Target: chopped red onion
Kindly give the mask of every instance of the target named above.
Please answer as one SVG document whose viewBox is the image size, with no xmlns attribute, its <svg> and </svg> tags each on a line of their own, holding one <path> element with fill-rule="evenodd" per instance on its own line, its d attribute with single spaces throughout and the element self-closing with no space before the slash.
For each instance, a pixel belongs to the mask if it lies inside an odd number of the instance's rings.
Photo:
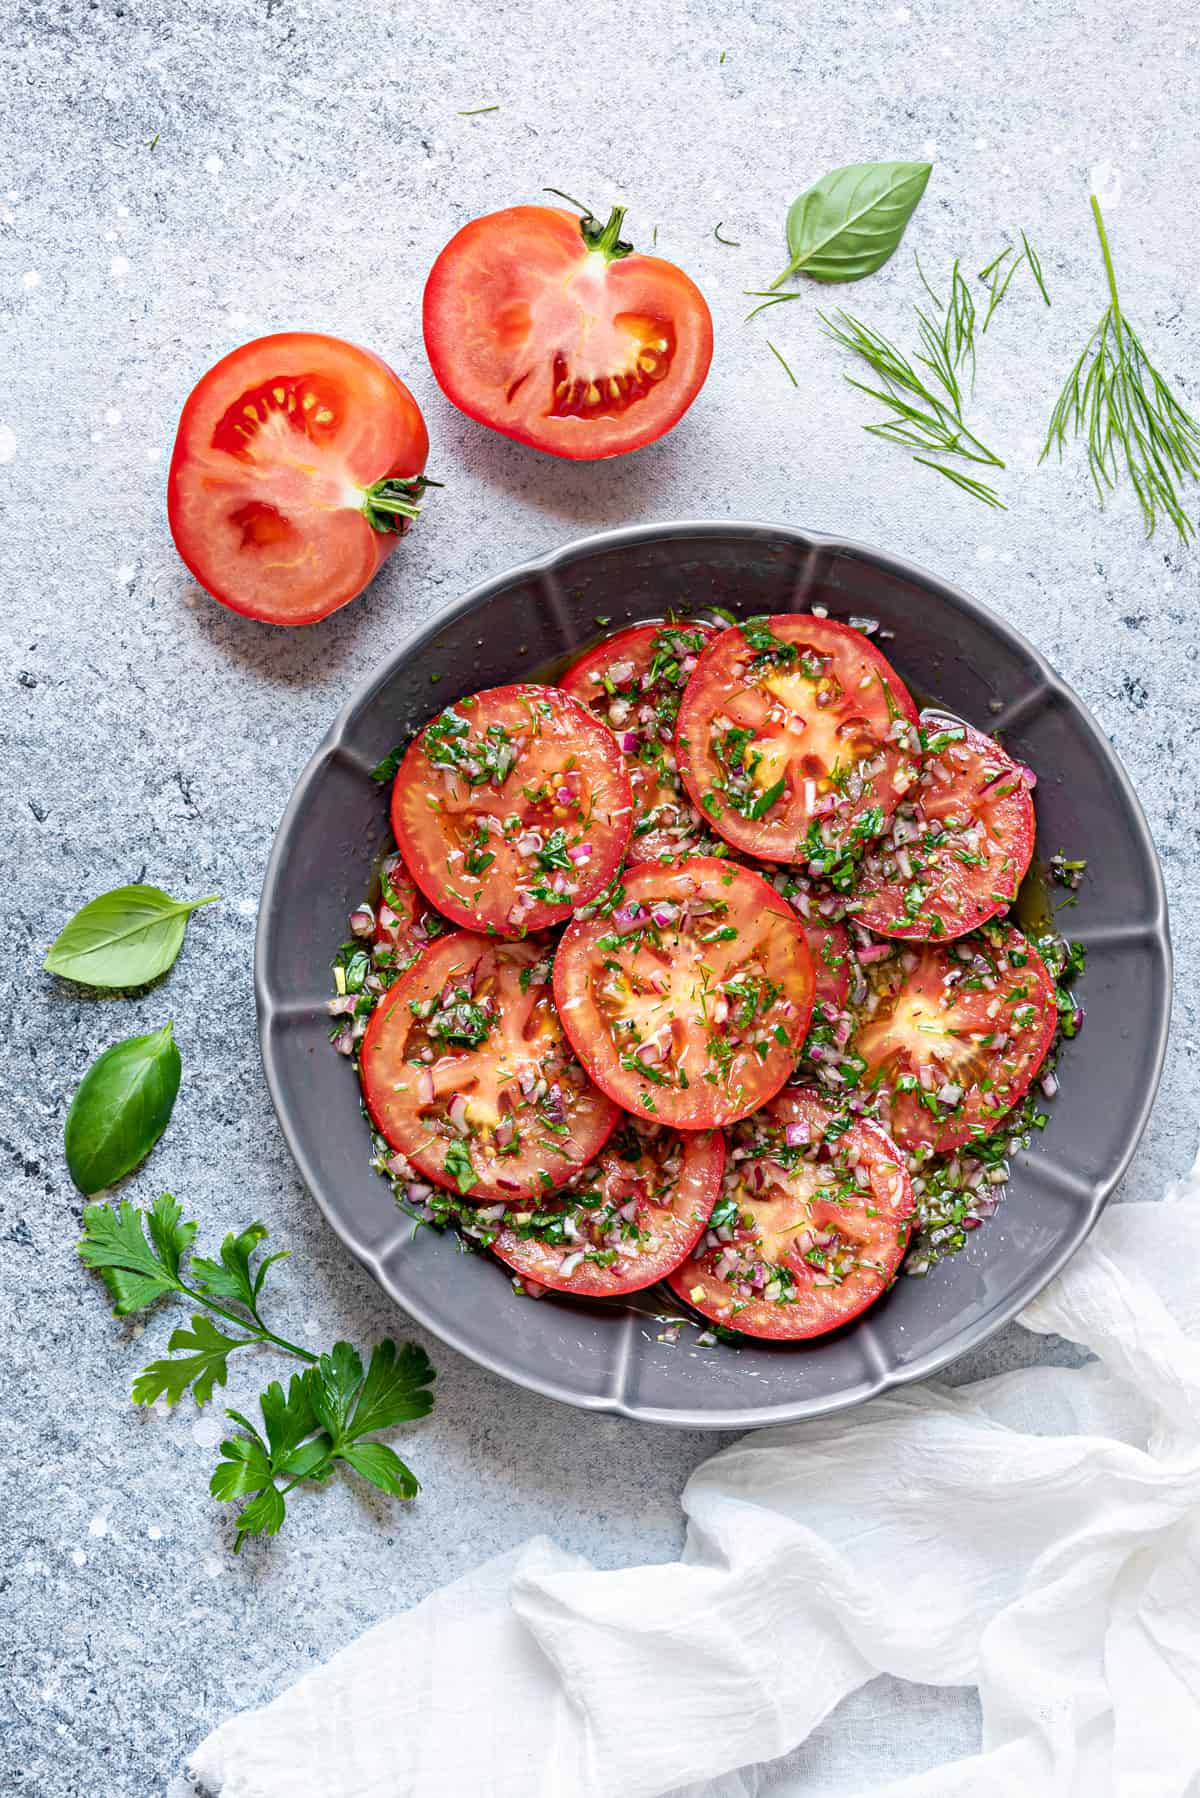
<svg viewBox="0 0 1200 1798">
<path fill-rule="evenodd" d="M 375 918 L 371 907 L 364 903 L 354 909 L 349 916 L 349 926 L 353 935 L 362 938 L 368 937 L 373 934 L 375 926 Z"/>
</svg>

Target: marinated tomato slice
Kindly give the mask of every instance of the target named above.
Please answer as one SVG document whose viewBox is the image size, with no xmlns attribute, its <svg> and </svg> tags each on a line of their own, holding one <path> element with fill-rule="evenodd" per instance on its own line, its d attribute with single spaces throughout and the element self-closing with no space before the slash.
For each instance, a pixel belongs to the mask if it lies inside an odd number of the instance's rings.
<svg viewBox="0 0 1200 1798">
<path fill-rule="evenodd" d="M 787 903 L 760 877 L 735 864 L 709 857 L 693 857 L 673 866 L 643 863 L 626 874 L 623 901 L 609 916 L 575 920 L 563 934 L 554 962 L 555 996 L 563 1027 L 595 1083 L 626 1110 L 681 1129 L 705 1129 L 746 1115 L 771 1097 L 787 1079 L 808 1029 L 814 985 L 812 962 L 802 926 Z"/>
<path fill-rule="evenodd" d="M 893 668 L 862 633 L 827 618 L 804 614 L 785 614 L 751 620 L 722 632 L 706 649 L 690 681 L 679 712 L 676 742 L 679 767 L 687 792 L 727 843 L 744 853 L 767 860 L 811 864 L 817 873 L 834 874 L 847 855 L 880 833 L 898 803 L 917 781 L 920 757 L 916 707 Z"/>
<path fill-rule="evenodd" d="M 623 760 L 612 733 L 575 700 L 556 688 L 526 684 L 490 689 L 459 701 L 431 720 L 410 746 L 394 782 L 392 798 L 392 828 L 414 880 L 437 908 L 463 926 L 514 938 L 559 922 L 602 892 L 619 869 L 630 835 L 631 797 Z"/>
<path fill-rule="evenodd" d="M 365 1101 L 377 1129 L 428 1179 L 476 1201 L 511 1203 L 554 1190 L 595 1157 L 617 1122 L 617 1108 L 589 1082 L 564 1037 L 552 1000 L 549 965 L 538 944 L 500 942 L 473 933 L 456 932 L 435 942 L 380 1000 L 363 1039 L 359 1061 Z"/>
<path fill-rule="evenodd" d="M 1035 820 L 1027 770 L 1015 763 L 995 741 L 968 724 L 941 712 L 921 713 L 924 758 L 920 779 L 894 812 L 886 833 L 871 846 L 861 865 L 855 888 L 859 922 L 882 934 L 917 940 L 958 937 L 1008 910 L 1028 868 L 1034 848 Z"/>
<path fill-rule="evenodd" d="M 651 1286 L 685 1258 L 702 1235 L 719 1194 L 725 1157 L 724 1139 L 719 1131 L 679 1133 L 630 1117 L 589 1167 L 571 1179 L 568 1187 L 533 1211 L 506 1211 L 492 1246 L 496 1254 L 522 1277 L 544 1287 L 588 1297 L 612 1297 Z"/>
<path fill-rule="evenodd" d="M 725 853 L 686 794 L 677 767 L 674 737 L 680 701 L 702 651 L 717 632 L 712 625 L 669 623 L 638 626 L 618 633 L 586 653 L 565 674 L 560 685 L 613 730 L 626 761 L 633 797 L 633 825 L 628 857 L 630 863 L 672 858 L 689 853 Z"/>
<path fill-rule="evenodd" d="M 897 1147 L 877 1125 L 838 1112 L 809 1090 L 788 1088 L 731 1132 L 722 1191 L 699 1249 L 667 1277 L 674 1292 L 700 1313 L 720 1325 L 757 1337 L 786 1341 L 814 1337 L 846 1324 L 878 1299 L 893 1279 L 907 1244 L 914 1204 L 912 1185 Z"/>
<path fill-rule="evenodd" d="M 1056 1026 L 1055 987 L 1039 954 L 1015 928 L 992 923 L 975 934 L 944 945 L 897 948 L 866 967 L 869 989 L 852 1047 L 865 1064 L 863 1089 L 876 1095 L 879 1120 L 902 1148 L 918 1154 L 943 1153 L 990 1134 L 1025 1093 L 1050 1049 Z"/>
<path fill-rule="evenodd" d="M 401 854 L 397 851 L 385 858 L 380 871 L 380 901 L 374 916 L 374 960 L 376 965 L 400 972 L 410 966 L 431 942 L 449 928 L 445 921 L 432 909 L 410 876 Z"/>
</svg>

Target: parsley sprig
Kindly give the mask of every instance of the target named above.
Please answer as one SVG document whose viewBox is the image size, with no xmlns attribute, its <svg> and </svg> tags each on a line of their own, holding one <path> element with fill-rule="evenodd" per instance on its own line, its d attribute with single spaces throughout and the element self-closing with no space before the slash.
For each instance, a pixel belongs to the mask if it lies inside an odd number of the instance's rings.
<svg viewBox="0 0 1200 1798">
<path fill-rule="evenodd" d="M 87 1205 L 78 1253 L 85 1265 L 99 1273 L 114 1300 L 114 1315 L 124 1317 L 177 1294 L 204 1308 L 169 1336 L 167 1356 L 150 1363 L 133 1381 L 133 1402 L 148 1405 L 163 1396 L 173 1406 L 189 1389 L 200 1407 L 227 1383 L 229 1355 L 242 1348 L 268 1345 L 305 1363 L 305 1370 L 292 1376 L 287 1392 L 274 1380 L 259 1399 L 262 1431 L 235 1409 L 225 1413 L 245 1432 L 224 1441 L 209 1490 L 221 1501 L 247 1500 L 237 1519 L 237 1550 L 247 1534 L 276 1534 L 286 1516 L 286 1497 L 301 1481 L 325 1482 L 340 1461 L 388 1495 L 409 1499 L 420 1489 L 414 1474 L 387 1444 L 364 1439 L 426 1414 L 432 1407 L 433 1368 L 421 1347 L 384 1340 L 373 1351 L 365 1374 L 360 1356 L 348 1342 L 338 1342 L 328 1354 L 317 1355 L 268 1329 L 259 1310 L 267 1270 L 289 1252 L 259 1255 L 268 1230 L 260 1221 L 224 1238 L 218 1260 L 192 1253 L 197 1229 L 171 1193 L 163 1193 L 148 1212 L 129 1203 Z M 217 1326 L 213 1316 L 234 1327 L 236 1336 Z"/>
</svg>

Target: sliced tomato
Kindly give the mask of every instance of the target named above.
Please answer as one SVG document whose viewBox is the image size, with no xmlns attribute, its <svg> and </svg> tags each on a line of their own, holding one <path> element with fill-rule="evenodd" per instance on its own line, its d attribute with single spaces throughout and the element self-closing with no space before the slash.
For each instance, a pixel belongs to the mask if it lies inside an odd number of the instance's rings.
<svg viewBox="0 0 1200 1798">
<path fill-rule="evenodd" d="M 575 920 L 563 934 L 554 963 L 555 997 L 566 1033 L 596 1084 L 626 1110 L 681 1129 L 706 1129 L 741 1117 L 763 1103 L 786 1081 L 807 1032 L 815 981 L 803 929 L 791 908 L 758 876 L 731 862 L 696 856 L 675 865 L 640 864 L 625 875 L 623 901 L 609 916 Z"/>
<path fill-rule="evenodd" d="M 850 981 L 850 947 L 848 935 L 843 924 L 802 920 L 802 926 L 813 961 L 815 978 L 814 1005 L 840 1011 L 846 1004 Z"/>
<path fill-rule="evenodd" d="M 426 726 L 410 746 L 394 782 L 391 809 L 393 831 L 412 876 L 432 904 L 460 925 L 514 938 L 559 922 L 603 892 L 619 869 L 629 840 L 632 801 L 624 762 L 611 731 L 558 688 L 524 684 L 485 690 L 448 707 Z"/>
<path fill-rule="evenodd" d="M 636 1119 L 627 1119 L 593 1164 L 572 1179 L 568 1187 L 533 1211 L 508 1211 L 499 1225 L 493 1251 L 522 1277 L 542 1286 L 587 1297 L 612 1297 L 646 1288 L 661 1279 L 687 1255 L 702 1236 L 720 1191 L 725 1157 L 725 1141 L 720 1131 L 679 1133 Z"/>
<path fill-rule="evenodd" d="M 322 333 L 289 332 L 257 339 L 225 356 L 199 381 L 183 408 L 168 476 L 168 519 L 178 552 L 201 586 L 229 609 L 269 622 L 295 626 L 320 619 L 354 599 L 370 581 L 417 514 L 429 444 L 421 412 L 405 384 L 373 353 Z"/>
<path fill-rule="evenodd" d="M 712 356 L 712 322 L 705 299 L 687 275 L 666 260 L 634 253 L 619 237 L 624 208 L 615 208 L 607 224 L 557 208 L 519 205 L 476 219 L 457 233 L 439 255 L 428 278 L 423 301 L 424 336 L 433 371 L 445 395 L 464 413 L 498 432 L 561 458 L 594 459 L 626 453 L 663 436 L 691 405 L 706 377 Z"/>
<path fill-rule="evenodd" d="M 811 1091 L 790 1087 L 732 1132 L 723 1188 L 702 1247 L 667 1276 L 675 1294 L 712 1321 L 751 1336 L 780 1340 L 813 1338 L 844 1325 L 875 1302 L 893 1280 L 907 1245 L 914 1205 L 913 1188 L 898 1148 L 877 1125 L 840 1113 Z"/>
<path fill-rule="evenodd" d="M 920 758 L 916 708 L 894 669 L 862 633 L 832 620 L 807 614 L 784 614 L 751 620 L 722 632 L 702 654 L 680 707 L 676 738 L 679 769 L 691 799 L 731 847 L 764 860 L 809 864 L 811 871 L 847 885 L 860 847 L 880 833 L 901 799 L 916 784 Z"/>
<path fill-rule="evenodd" d="M 991 737 L 947 713 L 926 711 L 921 714 L 924 759 L 920 779 L 893 814 L 888 831 L 871 846 L 861 865 L 855 889 L 858 921 L 880 934 L 916 940 L 957 937 L 1009 910 L 1034 853 L 1035 819 L 1028 774 Z"/>
<path fill-rule="evenodd" d="M 538 944 L 504 942 L 456 931 L 434 943 L 379 1001 L 362 1042 L 359 1063 L 365 1101 L 376 1127 L 427 1179 L 477 1201 L 511 1203 L 555 1190 L 596 1156 L 617 1122 L 618 1109 L 589 1082 L 566 1041 L 553 1004 L 549 963 Z"/>
<path fill-rule="evenodd" d="M 397 850 L 385 858 L 380 869 L 380 900 L 375 916 L 374 941 L 374 960 L 378 966 L 403 971 L 440 935 L 451 928 L 428 903 L 410 876 L 401 854 Z"/>
<path fill-rule="evenodd" d="M 870 989 L 852 1048 L 867 1064 L 862 1088 L 877 1095 L 879 1118 L 899 1145 L 912 1152 L 943 1153 L 992 1133 L 1028 1088 L 1049 1051 L 1057 1020 L 1054 985 L 1038 952 L 1015 928 L 992 923 L 977 933 L 947 944 L 899 948 L 866 968 Z"/>
<path fill-rule="evenodd" d="M 613 730 L 626 761 L 633 797 L 633 826 L 628 858 L 631 863 L 675 858 L 690 853 L 725 853 L 685 793 L 677 768 L 674 743 L 675 725 L 682 694 L 705 646 L 717 632 L 712 625 L 671 623 L 638 626 L 619 632 L 587 652 L 563 675 L 561 686 Z"/>
</svg>

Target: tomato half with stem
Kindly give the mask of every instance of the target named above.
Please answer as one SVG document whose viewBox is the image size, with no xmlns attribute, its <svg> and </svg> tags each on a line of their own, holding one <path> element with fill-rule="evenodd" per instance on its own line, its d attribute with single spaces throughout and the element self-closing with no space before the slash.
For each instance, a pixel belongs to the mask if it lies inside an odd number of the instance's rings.
<svg viewBox="0 0 1200 1798">
<path fill-rule="evenodd" d="M 168 519 L 177 550 L 196 579 L 213 598 L 234 611 L 274 624 L 297 625 L 317 621 L 357 597 L 418 515 L 429 443 L 422 415 L 408 388 L 378 356 L 355 345 L 321 333 L 288 332 L 253 340 L 226 356 L 204 375 L 183 406 L 168 477 Z"/>
<path fill-rule="evenodd" d="M 584 654 L 562 677 L 560 685 L 612 729 L 624 755 L 633 797 L 633 824 L 628 856 L 629 863 L 675 858 L 686 853 L 725 853 L 684 790 L 677 768 L 674 738 L 680 700 L 701 653 L 717 629 L 705 623 L 670 622 L 637 626 L 614 634 Z"/>
<path fill-rule="evenodd" d="M 722 1192 L 701 1247 L 667 1277 L 674 1293 L 711 1321 L 754 1337 L 778 1340 L 811 1339 L 846 1324 L 875 1302 L 894 1279 L 907 1245 L 914 1209 L 913 1187 L 898 1148 L 877 1125 L 840 1112 L 810 1090 L 786 1088 L 761 1111 L 732 1129 Z"/>
<path fill-rule="evenodd" d="M 362 1041 L 359 1064 L 365 1102 L 376 1128 L 427 1179 L 478 1202 L 513 1203 L 554 1190 L 595 1157 L 617 1122 L 618 1108 L 589 1082 L 565 1038 L 552 999 L 549 962 L 536 943 L 505 943 L 471 933 L 455 932 L 435 942 L 378 1002 Z"/>
<path fill-rule="evenodd" d="M 460 925 L 514 938 L 559 922 L 603 892 L 619 869 L 629 840 L 632 800 L 622 755 L 610 730 L 559 688 L 526 684 L 483 690 L 444 709 L 412 741 L 394 781 L 391 806 L 392 828 L 411 874 L 432 904 Z"/>
<path fill-rule="evenodd" d="M 920 757 L 916 706 L 893 668 L 863 633 L 828 618 L 798 613 L 751 619 L 722 633 L 704 650 L 679 710 L 676 743 L 679 769 L 690 797 L 725 841 L 744 854 L 770 861 L 805 864 L 844 891 L 852 882 L 857 857 L 917 781 Z"/>
<path fill-rule="evenodd" d="M 647 862 L 626 872 L 623 899 L 610 915 L 574 920 L 560 940 L 554 963 L 555 996 L 563 1027 L 595 1083 L 626 1110 L 681 1129 L 707 1129 L 743 1116 L 767 1100 L 787 1079 L 807 1033 L 815 978 L 802 926 L 789 906 L 758 876 L 731 862 L 695 855 L 673 866 Z"/>
<path fill-rule="evenodd" d="M 689 1254 L 703 1234 L 719 1194 L 725 1158 L 725 1141 L 720 1131 L 680 1133 L 628 1117 L 594 1161 L 557 1194 L 531 1211 L 508 1210 L 498 1222 L 493 1251 L 522 1277 L 546 1288 L 588 1297 L 613 1297 L 651 1287 Z"/>
<path fill-rule="evenodd" d="M 1057 1019 L 1054 984 L 1037 950 L 1014 928 L 996 922 L 946 945 L 899 946 L 867 967 L 869 991 L 851 1047 L 866 1064 L 861 1090 L 875 1095 L 879 1119 L 901 1147 L 916 1154 L 944 1153 L 991 1134 L 1026 1092 L 1052 1045 Z"/>
<path fill-rule="evenodd" d="M 993 739 L 958 718 L 927 710 L 920 715 L 924 756 L 920 779 L 894 812 L 886 832 L 872 844 L 862 863 L 856 884 L 857 920 L 880 934 L 914 940 L 955 938 L 1006 912 L 1012 904 L 1032 858 L 1036 830 L 1030 771 L 1014 761 Z"/>
<path fill-rule="evenodd" d="M 550 206 L 517 206 L 481 217 L 464 226 L 441 251 L 428 277 L 423 304 L 424 337 L 434 375 L 451 402 L 469 416 L 504 435 L 561 458 L 594 459 L 624 454 L 655 440 L 673 427 L 694 400 L 707 374 L 712 354 L 712 318 L 701 292 L 682 270 L 660 258 L 638 254 L 620 236 L 625 208 L 615 207 L 606 223 Z"/>
</svg>

